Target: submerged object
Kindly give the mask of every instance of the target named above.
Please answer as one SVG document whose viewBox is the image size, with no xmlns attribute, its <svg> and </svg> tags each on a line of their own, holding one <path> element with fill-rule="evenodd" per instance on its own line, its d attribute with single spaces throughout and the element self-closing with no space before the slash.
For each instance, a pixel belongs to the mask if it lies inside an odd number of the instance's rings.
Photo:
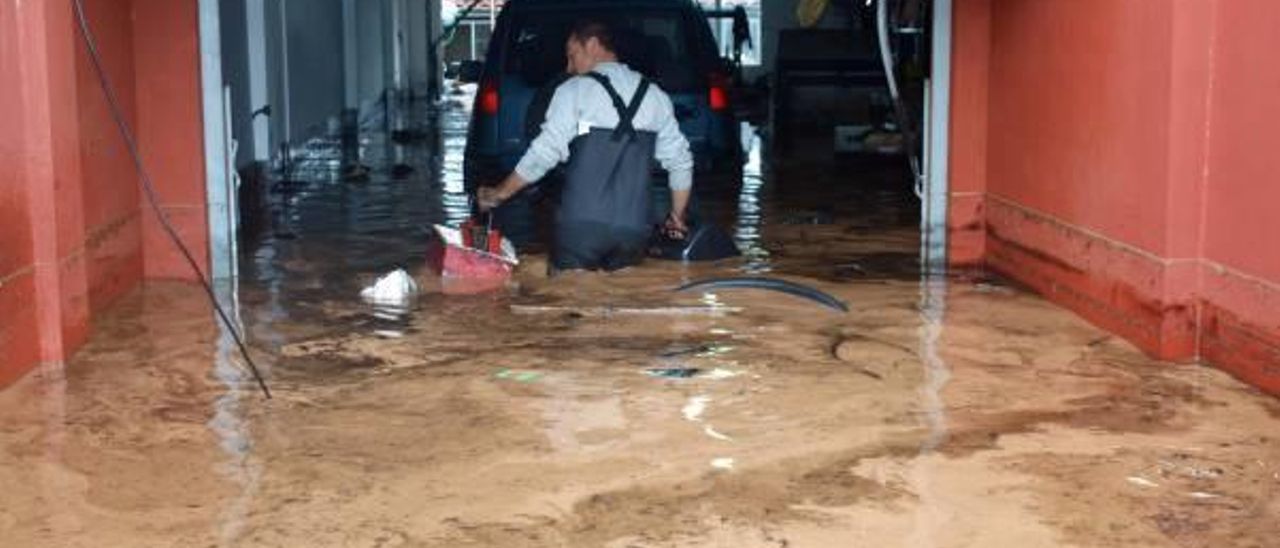
<svg viewBox="0 0 1280 548">
<path fill-rule="evenodd" d="M 504 285 L 519 262 L 515 249 L 511 242 L 497 231 L 468 222 L 461 230 L 440 225 L 433 226 L 438 237 L 428 250 L 428 263 L 441 277 L 443 291 L 447 294 L 473 294 L 496 290 Z"/>
<path fill-rule="evenodd" d="M 653 258 L 688 262 L 705 261 L 713 261 L 740 256 L 740 252 L 731 236 L 714 224 L 704 223 L 692 228 L 684 239 L 672 239 L 661 231 L 657 231 L 650 245 L 649 256 Z"/>
<path fill-rule="evenodd" d="M 390 136 L 391 141 L 399 145 L 405 145 L 414 144 L 426 141 L 430 135 L 421 129 L 399 129 L 391 131 Z"/>
<path fill-rule="evenodd" d="M 415 172 L 415 168 L 407 164 L 401 163 L 397 163 L 392 166 L 390 172 L 393 177 L 399 179 L 405 178 L 411 175 Z"/>
<path fill-rule="evenodd" d="M 680 378 L 685 379 L 694 377 L 700 373 L 701 369 L 697 368 L 681 367 L 674 367 L 672 368 L 652 368 L 646 370 L 646 374 L 652 377 L 665 378 Z"/>
<path fill-rule="evenodd" d="M 601 306 L 566 306 L 511 304 L 509 308 L 512 313 L 524 315 L 545 314 L 566 314 L 573 317 L 608 317 L 629 315 L 634 316 L 694 316 L 698 315 L 715 316 L 741 312 L 741 308 L 725 306 L 676 306 L 636 307 L 607 305 Z"/>
<path fill-rule="evenodd" d="M 770 290 L 806 299 L 840 312 L 848 312 L 849 308 L 846 303 L 831 295 L 815 288 L 776 278 L 758 277 L 730 277 L 726 278 L 714 278 L 692 282 L 679 287 L 674 291 L 681 292 L 693 290 L 746 288 Z"/>
</svg>

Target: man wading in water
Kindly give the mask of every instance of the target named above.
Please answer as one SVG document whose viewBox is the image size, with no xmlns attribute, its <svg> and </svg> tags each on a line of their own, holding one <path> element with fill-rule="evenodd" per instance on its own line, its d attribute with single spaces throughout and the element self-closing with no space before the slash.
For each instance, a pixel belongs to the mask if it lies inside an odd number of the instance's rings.
<svg viewBox="0 0 1280 548">
<path fill-rule="evenodd" d="M 551 261 L 554 270 L 616 270 L 641 262 L 653 231 L 649 221 L 652 160 L 657 160 L 668 173 L 672 207 L 663 227 L 669 236 L 682 237 L 687 231 L 685 215 L 692 184 L 693 159 L 686 139 L 680 132 L 669 95 L 617 59 L 613 36 L 605 22 L 585 21 L 575 25 L 567 41 L 568 72 L 574 76 L 556 88 L 540 132 L 513 171 L 497 186 L 478 189 L 481 209 L 492 209 L 543 177 L 549 171 L 566 160 L 565 180 L 556 220 Z"/>
</svg>

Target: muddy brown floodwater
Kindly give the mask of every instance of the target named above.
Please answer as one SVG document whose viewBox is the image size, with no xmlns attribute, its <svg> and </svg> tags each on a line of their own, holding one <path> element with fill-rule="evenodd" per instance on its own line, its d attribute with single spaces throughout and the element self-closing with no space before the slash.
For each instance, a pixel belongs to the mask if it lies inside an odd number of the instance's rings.
<svg viewBox="0 0 1280 548">
<path fill-rule="evenodd" d="M 267 402 L 255 390 L 196 288 L 156 283 L 124 299 L 99 321 L 89 345 L 64 367 L 43 369 L 0 395 L 0 546 L 701 547 L 1279 546 L 1280 529 L 1280 404 L 1210 368 L 1157 362 L 1037 296 L 978 272 L 923 277 L 915 259 L 918 243 L 909 196 L 876 178 L 885 167 L 760 169 L 757 158 L 740 195 L 708 206 L 733 227 L 747 257 L 715 265 L 655 263 L 611 275 L 575 274 L 548 281 L 542 256 L 529 256 L 508 291 L 473 297 L 442 296 L 422 270 L 427 224 L 466 215 L 457 175 L 465 109 L 445 111 L 442 134 L 418 148 L 394 152 L 420 172 L 402 182 L 379 173 L 368 183 L 317 182 L 274 195 L 264 234 L 246 248 L 236 309 L 277 396 Z M 852 312 L 839 315 L 787 296 L 742 290 L 686 295 L 669 291 L 683 280 L 758 271 L 813 285 L 850 302 Z M 428 288 L 410 310 L 372 310 L 356 297 L 359 288 L 395 265 L 414 271 Z M 696 369 L 691 376 L 653 376 L 648 369 Z"/>
</svg>

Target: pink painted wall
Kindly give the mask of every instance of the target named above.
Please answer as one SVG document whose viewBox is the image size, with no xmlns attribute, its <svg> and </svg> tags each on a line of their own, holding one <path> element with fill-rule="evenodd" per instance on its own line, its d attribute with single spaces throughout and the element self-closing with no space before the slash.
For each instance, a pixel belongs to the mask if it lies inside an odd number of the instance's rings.
<svg viewBox="0 0 1280 548">
<path fill-rule="evenodd" d="M 1165 260 L 1176 241 L 1170 240 L 1170 175 L 1173 143 L 1180 142 L 1182 126 L 1175 127 L 1171 113 L 1188 105 L 1175 104 L 1173 76 L 1182 72 L 1182 59 L 1173 54 L 1175 2 L 1141 0 L 991 0 L 985 205 L 986 264 L 1018 279 L 1104 327 L 1119 333 L 1164 359 L 1189 359 L 1195 357 L 1195 304 L 1190 292 L 1195 275 L 1171 276 Z"/>
<path fill-rule="evenodd" d="M 0 3 L 0 80 L 13 84 L 0 86 L 0 120 L 4 120 L 4 131 L 0 131 L 0 218 L 5 219 L 4 228 L 0 230 L 0 357 L 0 386 L 16 377 L 23 368 L 40 360 L 40 347 L 33 342 L 38 340 L 35 289 L 35 255 L 30 205 L 31 197 L 26 183 L 30 177 L 28 163 L 32 144 L 27 141 L 28 123 L 23 107 L 29 78 L 23 78 L 27 68 L 23 61 L 23 36 L 17 30 L 24 17 L 11 2 Z"/>
<path fill-rule="evenodd" d="M 951 110 L 953 121 L 949 129 L 950 156 L 949 161 L 948 257 L 955 265 L 973 265 L 982 263 L 985 255 L 986 229 L 983 223 L 987 177 L 989 102 L 988 83 L 990 78 L 991 38 L 991 0 L 968 0 L 955 3 L 952 62 L 954 67 L 951 88 Z"/>
<path fill-rule="evenodd" d="M 90 243 L 86 247 L 86 263 L 90 310 L 100 310 L 126 291 L 136 286 L 142 275 L 141 225 L 139 215 L 139 193 L 134 182 L 134 166 L 109 112 L 107 102 L 99 89 L 91 61 L 76 35 L 75 65 L 78 119 L 80 131 L 79 148 L 83 176 L 81 194 L 84 230 L 72 237 Z M 126 120 L 136 125 L 135 79 L 137 75 L 132 56 L 119 53 L 133 51 L 133 26 L 131 9 L 120 9 L 120 2 L 92 0 L 85 3 L 87 13 L 92 23 L 108 72 L 122 104 Z"/>
<path fill-rule="evenodd" d="M 179 267 L 171 244 L 146 228 L 136 172 L 111 118 L 74 21 L 70 2 L 55 0 L 0 0 L 0 107 L 0 219 L 5 219 L 0 234 L 0 388 L 39 364 L 66 360 L 87 338 L 94 315 L 140 283 L 145 277 L 193 279 L 189 271 Z M 195 0 L 86 0 L 86 9 L 127 121 L 134 126 L 165 202 L 203 260 L 207 233 L 201 196 L 204 187 Z"/>
<path fill-rule="evenodd" d="M 202 109 L 199 60 L 198 5 L 196 0 L 134 0 L 134 60 L 139 72 L 136 82 L 137 102 L 147 107 L 139 110 L 136 130 L 144 158 L 154 179 L 165 212 L 191 250 L 203 271 L 208 273 L 208 222 L 205 201 Z M 143 207 L 144 221 L 145 274 L 148 279 L 195 280 L 192 271 L 160 226 L 149 207 Z"/>
<path fill-rule="evenodd" d="M 1280 117 L 1280 72 L 1272 56 L 1280 49 L 1280 2 L 1264 0 L 958 0 L 955 18 L 953 140 L 967 141 L 951 151 L 953 196 L 952 231 L 965 236 L 964 227 L 982 226 L 981 262 L 1022 282 L 1103 327 L 1124 336 L 1158 357 L 1176 360 L 1204 358 L 1271 392 L 1280 393 L 1280 234 L 1280 187 L 1274 174 L 1279 138 L 1271 127 Z"/>
<path fill-rule="evenodd" d="M 70 5 L 64 2 L 38 2 L 7 0 L 0 2 L 0 71 L 0 101 L 6 126 L 0 137 L 0 177 L 7 177 L 0 210 L 6 220 L 15 219 L 24 224 L 6 222 L 0 242 L 1 269 L 0 305 L 0 385 L 12 381 L 38 363 L 60 360 L 86 337 L 89 314 L 88 282 L 85 267 L 86 245 L 82 195 L 81 136 L 76 96 L 75 44 L 69 23 Z"/>
<path fill-rule="evenodd" d="M 1206 305 L 1206 356 L 1245 378 L 1280 392 L 1280 132 L 1280 63 L 1275 58 L 1280 49 L 1280 2 L 1269 0 L 1221 0 L 1216 4 L 1212 96 L 1207 132 L 1210 137 L 1205 201 L 1203 297 Z"/>
<path fill-rule="evenodd" d="M 991 28 L 990 97 L 989 193 L 1154 253 L 1164 251 L 1164 203 L 1162 199 L 1167 163 L 1170 63 L 1169 59 L 1171 2 L 1142 0 L 994 0 Z"/>
<path fill-rule="evenodd" d="M 1280 280 L 1280 196 L 1280 58 L 1280 3 L 1272 0 L 1233 0 L 1219 2 L 1210 132 L 1211 138 L 1205 255 L 1214 261 L 1249 274 L 1274 281 Z"/>
</svg>

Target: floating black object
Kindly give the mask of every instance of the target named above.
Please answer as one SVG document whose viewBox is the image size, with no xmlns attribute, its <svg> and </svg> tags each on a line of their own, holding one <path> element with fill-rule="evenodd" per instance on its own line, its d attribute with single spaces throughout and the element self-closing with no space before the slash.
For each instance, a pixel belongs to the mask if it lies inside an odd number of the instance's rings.
<svg viewBox="0 0 1280 548">
<path fill-rule="evenodd" d="M 400 179 L 405 178 L 413 174 L 415 170 L 412 166 L 401 163 L 394 164 L 391 169 L 391 175 L 395 178 Z"/>
<path fill-rule="evenodd" d="M 809 300 L 836 311 L 848 312 L 849 308 L 846 303 L 831 295 L 815 288 L 780 279 L 760 277 L 731 277 L 727 278 L 718 278 L 696 281 L 679 287 L 675 291 L 680 292 L 698 289 L 752 288 L 779 292 Z"/>
<path fill-rule="evenodd" d="M 699 374 L 702 369 L 696 368 L 677 367 L 673 368 L 652 368 L 646 370 L 646 374 L 652 377 L 665 378 L 691 378 Z"/>
<path fill-rule="evenodd" d="M 401 129 L 399 130 L 393 130 L 390 135 L 391 140 L 398 145 L 407 145 L 419 143 L 426 141 L 429 135 L 424 131 L 417 129 Z"/>
<path fill-rule="evenodd" d="M 713 261 L 740 256 L 740 252 L 733 240 L 727 233 L 714 224 L 706 223 L 693 227 L 684 239 L 672 239 L 660 230 L 656 232 L 650 247 L 649 256 L 653 258 L 684 261 Z"/>
<path fill-rule="evenodd" d="M 360 164 L 355 164 L 348 166 L 344 166 L 341 171 L 340 175 L 342 180 L 347 182 L 358 183 L 368 182 L 370 179 L 370 167 Z"/>
</svg>

